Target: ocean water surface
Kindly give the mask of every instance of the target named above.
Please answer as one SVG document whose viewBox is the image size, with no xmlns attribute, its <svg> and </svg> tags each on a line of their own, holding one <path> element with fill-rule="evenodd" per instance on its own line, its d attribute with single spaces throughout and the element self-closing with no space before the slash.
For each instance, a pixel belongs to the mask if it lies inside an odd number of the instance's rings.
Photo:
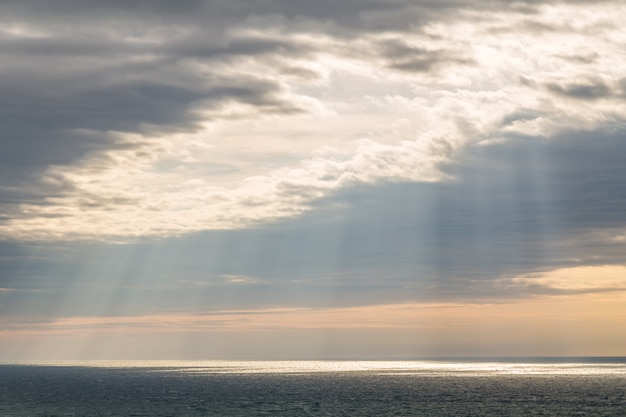
<svg viewBox="0 0 626 417">
<path fill-rule="evenodd" d="M 528 359 L 408 361 L 193 361 L 187 362 L 157 361 L 41 362 L 10 364 L 0 364 L 0 417 L 21 416 L 364 416 L 626 416 L 626 360 L 622 358 L 553 359 Z"/>
</svg>

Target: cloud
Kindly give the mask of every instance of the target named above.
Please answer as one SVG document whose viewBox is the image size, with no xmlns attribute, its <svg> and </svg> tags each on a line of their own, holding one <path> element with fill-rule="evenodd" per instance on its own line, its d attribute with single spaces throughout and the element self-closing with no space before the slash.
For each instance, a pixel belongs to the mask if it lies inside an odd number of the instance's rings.
<svg viewBox="0 0 626 417">
<path fill-rule="evenodd" d="M 132 3 L 123 29 L 111 32 L 110 20 L 117 10 L 114 6 L 91 5 L 107 12 L 92 18 L 109 23 L 100 27 L 101 36 L 76 37 L 85 27 L 72 19 L 73 36 L 54 20 L 38 28 L 28 22 L 6 29 L 6 56 L 11 63 L 0 89 L 13 113 L 5 113 L 2 166 L 9 174 L 3 188 L 5 217 L 0 228 L 4 236 L 18 239 L 131 238 L 141 236 L 166 236 L 203 230 L 247 227 L 305 213 L 320 199 L 342 188 L 386 181 L 442 181 L 439 165 L 458 156 L 466 146 L 518 136 L 556 137 L 564 130 L 608 130 L 625 117 L 618 66 L 612 52 L 620 48 L 613 37 L 598 38 L 604 52 L 591 60 L 562 60 L 570 51 L 581 56 L 592 53 L 587 37 L 569 36 L 559 30 L 538 34 L 513 23 L 495 37 L 488 31 L 491 27 L 527 19 L 526 12 L 463 8 L 456 10 L 432 6 L 428 25 L 384 31 L 359 28 L 363 35 L 357 39 L 330 30 L 321 35 L 290 14 L 288 5 L 282 18 L 254 15 L 255 5 L 237 3 L 221 11 L 228 16 L 221 31 L 199 25 L 189 10 L 202 14 L 218 5 L 193 2 L 173 9 L 157 4 Z M 532 18 L 549 26 L 562 20 L 577 21 L 591 34 L 607 16 L 607 5 L 596 4 L 590 12 L 572 3 L 534 9 Z M 302 15 L 315 20 L 326 13 L 343 18 L 337 7 L 354 8 L 343 5 L 300 6 Z M 362 6 L 364 14 L 403 11 L 403 4 L 374 2 Z M 37 21 L 39 14 L 25 6 L 13 5 L 10 12 Z M 174 20 L 149 30 L 150 18 L 168 12 Z M 175 23 L 177 18 L 190 21 L 184 30 Z"/>
<path fill-rule="evenodd" d="M 573 258 L 598 263 L 616 263 L 623 226 L 622 176 L 624 104 L 620 53 L 622 46 L 616 10 L 606 3 L 542 5 L 540 1 L 502 10 L 502 4 L 423 3 L 414 7 L 401 2 L 325 3 L 184 2 L 174 6 L 159 2 L 58 4 L 58 9 L 39 3 L 6 3 L 1 5 L 13 21 L 2 26 L 1 52 L 7 63 L 0 85 L 3 123 L 0 233 L 4 239 L 46 242 L 97 241 L 137 243 L 145 238 L 163 238 L 165 246 L 188 234 L 215 233 L 216 240 L 252 241 L 249 249 L 277 262 L 274 271 L 258 255 L 243 261 L 218 263 L 211 276 L 257 276 L 261 284 L 288 280 L 311 283 L 298 273 L 297 260 L 329 278 L 357 271 L 373 288 L 392 258 L 400 266 L 388 279 L 390 299 L 404 292 L 406 297 L 444 297 L 502 296 L 492 281 L 506 274 L 565 267 Z M 297 240 L 303 232 L 316 252 L 304 256 L 291 247 L 280 260 L 260 244 L 276 227 L 280 238 Z M 352 239 L 353 244 L 337 243 L 324 248 L 325 234 L 336 240 L 340 230 Z M 388 250 L 380 235 L 399 242 L 397 252 Z M 536 31 L 525 26 L 529 19 L 553 30 Z M 338 284 L 337 292 L 350 293 L 353 281 Z M 411 25 L 412 13 L 426 12 Z M 371 301 L 373 290 L 358 302 Z M 62 11 L 75 5 L 74 15 Z"/>
<path fill-rule="evenodd" d="M 252 277 L 248 276 L 234 275 L 224 275 L 223 278 L 225 278 L 229 283 L 238 284 L 254 284 L 258 282 L 257 278 Z"/>
<path fill-rule="evenodd" d="M 592 100 L 609 97 L 611 95 L 611 91 L 606 84 L 599 80 L 592 80 L 586 83 L 570 84 L 564 86 L 557 84 L 549 84 L 547 87 L 550 91 L 564 96 L 576 99 L 583 99 Z"/>
<path fill-rule="evenodd" d="M 550 139 L 525 137 L 465 148 L 453 161 L 438 165 L 446 179 L 428 182 L 410 180 L 391 182 L 362 180 L 345 187 L 335 186 L 342 176 L 331 176 L 320 180 L 326 195 L 311 202 L 305 193 L 315 188 L 283 174 L 284 191 L 294 199 L 299 195 L 311 205 L 307 212 L 248 227 L 188 233 L 157 239 L 140 239 L 128 245 L 68 241 L 60 231 L 58 241 L 36 243 L 33 255 L 6 242 L 4 252 L 13 258 L 2 262 L 0 287 L 16 289 L 1 301 L 3 312 L 18 311 L 93 314 L 144 314 L 155 311 L 193 310 L 210 304 L 216 308 L 349 306 L 412 302 L 507 302 L 542 295 L 580 294 L 620 290 L 605 280 L 611 272 L 618 277 L 626 248 L 624 206 L 622 161 L 625 153 L 622 131 L 564 132 Z M 572 278 L 575 287 L 562 286 L 571 270 L 574 274 L 591 271 L 585 287 Z M 251 210 L 264 210 L 265 191 L 255 182 L 259 200 L 247 200 Z M 328 176 L 327 155 L 302 172 L 305 180 L 314 168 Z M 380 178 L 380 166 L 366 156 L 361 163 L 375 168 L 372 178 Z M 362 153 L 373 152 L 375 156 L 389 150 L 365 143 Z M 399 156 L 385 156 L 395 177 Z M 92 218 L 89 225 L 101 236 L 102 219 Z M 188 213 L 185 221 L 194 226 L 197 213 Z M 69 223 L 59 228 L 66 234 L 73 226 Z M 410 151 L 391 148 L 406 157 Z M 120 226 L 111 222 L 109 233 Z M 46 293 L 32 293 L 33 289 L 43 289 Z M 98 206 L 113 202 L 95 201 Z M 133 204 L 117 202 L 122 208 Z M 133 221 L 140 223 L 141 211 Z"/>
<path fill-rule="evenodd" d="M 412 46 L 398 39 L 387 39 L 380 42 L 381 55 L 390 61 L 386 64 L 391 68 L 403 71 L 414 72 L 428 72 L 441 65 L 449 64 L 468 64 L 472 62 L 466 59 L 462 59 L 459 52 L 440 50 L 433 50 L 422 47 Z"/>
<path fill-rule="evenodd" d="M 370 183 L 385 179 L 409 179 L 431 181 L 439 176 L 435 163 L 443 157 L 437 154 L 437 148 L 427 143 L 406 142 L 396 146 L 383 145 L 362 140 L 353 156 L 335 152 L 332 159 L 320 157 L 303 161 L 300 167 L 279 169 L 266 175 L 245 178 L 233 190 L 213 185 L 202 180 L 187 180 L 176 171 L 159 175 L 152 193 L 150 185 L 151 172 L 144 172 L 144 165 L 156 162 L 153 153 L 137 158 L 141 145 L 137 143 L 122 151 L 110 152 L 107 159 L 86 160 L 81 171 L 70 174 L 57 167 L 48 170 L 47 181 L 66 190 L 61 196 L 49 197 L 45 205 L 22 205 L 22 211 L 30 220 L 14 222 L 9 220 L 2 226 L 5 231 L 20 233 L 22 238 L 44 238 L 42 226 L 60 238 L 95 237 L 95 235 L 126 236 L 173 234 L 194 230 L 233 228 L 301 213 L 307 210 L 309 202 L 334 189 L 354 183 Z M 163 217 L 160 223 L 151 223 L 150 212 Z M 174 184 L 166 194 L 162 194 L 164 183 Z M 111 180 L 124 177 L 124 183 L 118 184 Z M 162 146 L 176 146 L 163 141 Z M 93 232 L 85 234 L 85 226 Z"/>
<path fill-rule="evenodd" d="M 603 265 L 601 266 L 582 266 L 559 269 L 542 273 L 531 274 L 498 280 L 498 284 L 504 286 L 525 287 L 530 294 L 584 294 L 600 292 L 626 292 L 626 267 L 619 265 Z"/>
<path fill-rule="evenodd" d="M 584 297 L 541 298 L 505 304 L 410 303 L 350 308 L 235 310 L 214 311 L 201 314 L 169 314 L 113 317 L 70 317 L 26 323 L 15 320 L 1 325 L 0 336 L 4 341 L 0 349 L 4 358 L 54 359 L 101 358 L 105 359 L 154 358 L 192 359 L 221 358 L 308 359 L 351 358 L 395 358 L 419 356 L 455 356 L 483 354 L 513 356 L 569 354 L 574 355 L 617 355 L 624 342 L 624 334 L 615 331 L 623 319 L 623 297 L 594 294 Z"/>
<path fill-rule="evenodd" d="M 321 1 L 288 0 L 76 1 L 11 0 L 0 3 L 0 179 L 0 333 L 3 357 L 33 355 L 135 354 L 245 356 L 283 357 L 336 355 L 509 354 L 616 353 L 624 343 L 614 330 L 623 320 L 626 185 L 625 168 L 626 81 L 623 74 L 624 8 L 611 1 L 454 1 L 357 0 Z"/>
</svg>

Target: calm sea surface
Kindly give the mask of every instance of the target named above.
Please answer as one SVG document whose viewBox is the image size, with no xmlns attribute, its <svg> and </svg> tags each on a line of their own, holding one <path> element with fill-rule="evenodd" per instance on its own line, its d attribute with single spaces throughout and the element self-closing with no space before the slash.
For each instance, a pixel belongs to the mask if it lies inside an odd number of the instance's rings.
<svg viewBox="0 0 626 417">
<path fill-rule="evenodd" d="M 0 416 L 287 416 L 626 416 L 626 360 L 617 358 L 608 360 L 588 359 L 575 363 L 556 360 L 544 360 L 536 363 L 513 361 L 485 362 L 466 361 L 348 362 L 339 361 L 253 362 L 210 361 L 206 362 L 65 362 L 25 364 L 0 364 Z"/>
</svg>

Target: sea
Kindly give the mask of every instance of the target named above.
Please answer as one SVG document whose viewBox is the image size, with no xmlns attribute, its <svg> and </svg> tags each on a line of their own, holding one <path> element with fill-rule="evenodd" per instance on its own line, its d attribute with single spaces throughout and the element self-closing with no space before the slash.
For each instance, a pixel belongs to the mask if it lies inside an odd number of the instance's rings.
<svg viewBox="0 0 626 417">
<path fill-rule="evenodd" d="M 460 359 L 401 361 L 97 361 L 0 363 L 0 417 L 112 416 L 468 416 L 626 416 L 626 358 L 499 358 L 495 359 Z"/>
</svg>

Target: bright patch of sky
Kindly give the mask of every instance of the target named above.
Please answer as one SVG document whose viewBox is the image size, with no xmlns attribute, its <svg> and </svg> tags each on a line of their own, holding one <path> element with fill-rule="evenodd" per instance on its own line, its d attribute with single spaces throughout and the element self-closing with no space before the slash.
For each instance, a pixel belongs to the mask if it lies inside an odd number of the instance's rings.
<svg viewBox="0 0 626 417">
<path fill-rule="evenodd" d="M 2 339 L 14 338 L 12 356 L 40 335 L 53 335 L 59 346 L 79 329 L 93 328 L 85 345 L 96 346 L 103 328 L 117 328 L 123 340 L 130 326 L 152 329 L 188 320 L 187 331 L 212 332 L 206 310 L 220 311 L 220 331 L 243 332 L 230 341 L 263 327 L 258 317 L 270 318 L 275 328 L 302 329 L 296 337 L 311 341 L 323 330 L 355 328 L 361 338 L 378 338 L 390 329 L 422 329 L 432 343 L 420 344 L 394 332 L 396 344 L 359 353 L 392 357 L 434 352 L 481 354 L 481 346 L 453 338 L 421 307 L 444 303 L 467 328 L 476 330 L 489 319 L 481 305 L 502 306 L 503 318 L 533 304 L 581 306 L 604 295 L 617 307 L 624 294 L 626 155 L 626 6 L 616 1 L 429 2 L 374 0 L 370 2 L 204 1 L 55 2 L 5 1 L 0 7 L 0 56 L 5 64 L 0 71 L 0 306 Z M 520 350 L 499 342 L 487 354 L 557 353 L 564 343 L 544 326 L 538 350 L 520 341 Z M 602 332 L 569 353 L 617 353 L 624 340 L 612 339 L 610 328 L 601 325 Z M 276 351 L 292 357 L 333 355 L 333 349 L 313 352 L 297 343 Z M 346 340 L 335 356 L 347 357 L 352 345 Z M 587 330 L 608 311 L 589 314 Z M 269 340 L 257 353 L 263 357 L 273 349 Z M 471 319 L 461 319 L 469 310 L 482 312 Z M 460 350 L 441 350 L 448 341 Z M 551 325 L 572 323 L 559 317 Z M 534 318 L 519 324 L 531 329 Z"/>
</svg>

